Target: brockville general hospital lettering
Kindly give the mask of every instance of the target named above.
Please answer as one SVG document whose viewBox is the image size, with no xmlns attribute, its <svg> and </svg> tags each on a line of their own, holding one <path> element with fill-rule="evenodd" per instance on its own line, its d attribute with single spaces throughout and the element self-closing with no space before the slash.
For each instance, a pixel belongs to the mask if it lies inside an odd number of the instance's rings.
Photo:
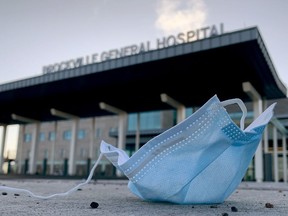
<svg viewBox="0 0 288 216">
<path fill-rule="evenodd" d="M 219 28 L 215 25 L 210 26 L 201 28 L 194 30 L 188 31 L 184 33 L 182 32 L 175 35 L 169 35 L 169 36 L 156 39 L 155 43 L 153 45 L 150 41 L 142 42 L 139 44 L 134 44 L 126 46 L 121 48 L 108 50 L 109 51 L 104 51 L 100 53 L 95 53 L 84 57 L 80 57 L 48 65 L 43 67 L 43 74 L 50 73 L 75 68 L 86 65 L 101 62 L 112 59 L 115 59 L 127 56 L 129 56 L 157 49 L 166 48 L 168 47 L 203 39 L 210 37 L 219 35 L 224 33 L 224 24 L 220 22 Z"/>
</svg>

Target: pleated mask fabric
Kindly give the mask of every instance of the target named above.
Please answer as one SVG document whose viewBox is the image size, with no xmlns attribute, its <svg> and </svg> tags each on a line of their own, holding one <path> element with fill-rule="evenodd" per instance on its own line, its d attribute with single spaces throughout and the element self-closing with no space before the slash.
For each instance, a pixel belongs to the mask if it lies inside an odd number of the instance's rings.
<svg viewBox="0 0 288 216">
<path fill-rule="evenodd" d="M 130 157 L 121 149 L 117 148 L 112 145 L 102 141 L 100 147 L 101 153 L 118 169 L 129 179 L 128 187 L 132 193 L 143 200 L 159 202 L 169 202 L 179 204 L 216 204 L 223 203 L 235 190 L 239 185 L 243 178 L 261 140 L 265 128 L 273 116 L 273 111 L 276 103 L 271 105 L 256 119 L 244 130 L 245 119 L 247 112 L 245 105 L 241 100 L 237 98 L 224 101 L 220 101 L 216 94 L 201 107 L 194 113 L 178 124 L 155 137 L 146 143 L 136 152 Z M 234 103 L 238 104 L 241 109 L 243 114 L 240 123 L 240 127 L 233 121 L 225 107 Z"/>
</svg>

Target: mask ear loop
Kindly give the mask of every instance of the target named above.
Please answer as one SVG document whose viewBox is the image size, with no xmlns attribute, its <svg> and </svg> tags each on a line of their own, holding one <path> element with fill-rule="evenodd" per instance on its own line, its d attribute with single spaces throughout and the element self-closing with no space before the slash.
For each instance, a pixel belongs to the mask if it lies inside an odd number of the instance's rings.
<svg viewBox="0 0 288 216">
<path fill-rule="evenodd" d="M 86 181 L 77 185 L 66 192 L 53 194 L 51 195 L 45 196 L 37 195 L 28 190 L 19 188 L 16 188 L 4 186 L 0 186 L 0 190 L 3 190 L 15 192 L 23 192 L 28 194 L 35 198 L 43 199 L 47 199 L 52 198 L 58 196 L 66 196 L 74 192 L 81 187 L 89 183 L 93 176 L 95 170 L 101 159 L 103 155 L 101 152 L 97 160 L 92 168 Z"/>
<path fill-rule="evenodd" d="M 224 106 L 225 106 L 237 103 L 240 108 L 242 112 L 242 116 L 240 120 L 240 126 L 241 130 L 244 130 L 244 127 L 245 119 L 247 115 L 247 109 L 245 105 L 241 99 L 237 98 L 233 99 L 231 99 L 220 102 L 221 105 Z"/>
</svg>

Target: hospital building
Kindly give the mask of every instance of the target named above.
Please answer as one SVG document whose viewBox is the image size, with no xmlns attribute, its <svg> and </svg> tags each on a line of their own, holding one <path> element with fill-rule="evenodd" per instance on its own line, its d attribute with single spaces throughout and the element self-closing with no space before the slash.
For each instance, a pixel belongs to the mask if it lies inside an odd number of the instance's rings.
<svg viewBox="0 0 288 216">
<path fill-rule="evenodd" d="M 257 26 L 228 32 L 224 30 L 222 23 L 156 39 L 138 44 L 134 44 L 68 60 L 63 60 L 43 67 L 43 72 L 37 76 L 6 83 L 0 85 L 0 124 L 2 128 L 0 163 L 9 167 L 0 171 L 6 175 L 29 175 L 71 177 L 86 177 L 100 155 L 100 144 L 102 140 L 124 150 L 130 157 L 150 140 L 181 122 L 194 113 L 207 101 L 216 94 L 220 100 L 239 98 L 244 102 L 247 108 L 246 127 L 252 122 L 272 103 L 277 102 L 273 117 L 266 128 L 262 139 L 243 179 L 249 181 L 287 181 L 287 144 L 288 110 L 287 88 L 280 79 L 274 66 L 265 43 L 265 37 Z M 6 136 L 8 125 L 19 125 L 19 133 L 17 147 L 14 158 L 5 157 L 4 153 L 7 136 Z M 93 175 L 100 178 L 113 178 L 122 177 L 108 160 L 103 158 Z M 242 115 L 240 108 L 233 105 L 226 108 L 235 123 L 239 125 Z"/>
</svg>

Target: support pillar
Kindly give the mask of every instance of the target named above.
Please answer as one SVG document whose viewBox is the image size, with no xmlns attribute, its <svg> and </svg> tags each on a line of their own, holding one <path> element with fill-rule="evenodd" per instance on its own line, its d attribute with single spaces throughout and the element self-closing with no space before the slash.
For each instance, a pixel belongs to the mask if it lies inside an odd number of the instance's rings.
<svg viewBox="0 0 288 216">
<path fill-rule="evenodd" d="M 119 114 L 119 122 L 118 139 L 118 148 L 125 150 L 126 146 L 126 140 L 127 124 L 127 113 L 125 112 Z"/>
<path fill-rule="evenodd" d="M 164 102 L 168 104 L 177 110 L 177 123 L 179 123 L 185 119 L 186 118 L 185 107 L 183 104 L 177 101 L 166 94 L 164 93 L 163 92 L 160 96 L 162 102 Z"/>
<path fill-rule="evenodd" d="M 50 168 L 49 172 L 52 176 L 54 174 L 54 170 L 55 156 L 55 150 L 57 135 L 57 121 L 54 122 L 54 126 L 53 129 L 54 127 L 55 138 L 52 142 L 51 147 L 51 151 L 50 164 Z"/>
<path fill-rule="evenodd" d="M 4 157 L 5 143 L 6 139 L 7 125 L 2 125 L 2 129 L 3 127 L 2 132 L 1 141 L 0 146 L 1 144 L 0 157 L 0 173 L 3 173 L 3 169 Z"/>
<path fill-rule="evenodd" d="M 36 172 L 36 166 L 38 143 L 37 144 L 39 129 L 39 123 L 36 123 L 33 129 L 32 138 L 31 151 L 29 157 L 30 157 L 29 162 L 29 168 L 28 173 L 31 174 L 35 174 Z"/>
<path fill-rule="evenodd" d="M 278 140 L 277 133 L 277 129 L 273 124 L 273 160 L 274 176 L 274 180 L 275 182 L 279 182 L 279 175 L 278 158 Z"/>
<path fill-rule="evenodd" d="M 40 124 L 41 123 L 37 120 L 22 116 L 21 116 L 14 113 L 12 115 L 11 113 L 11 118 L 15 120 L 25 122 L 23 123 L 28 123 L 35 124 L 32 135 L 32 140 L 31 149 L 29 157 L 29 162 L 28 173 L 31 174 L 35 174 L 36 170 L 36 158 L 38 146 L 38 136 Z"/>
<path fill-rule="evenodd" d="M 140 149 L 140 113 L 137 113 L 137 123 L 136 127 L 135 142 L 135 152 L 138 151 L 139 147 Z"/>
<path fill-rule="evenodd" d="M 93 146 L 94 148 L 95 138 L 95 118 L 93 117 L 91 121 L 91 130 L 92 132 L 90 134 L 90 139 L 89 154 L 89 158 L 92 159 L 94 155 L 94 150 Z M 90 167 L 89 168 L 90 170 Z"/>
<path fill-rule="evenodd" d="M 287 152 L 286 147 L 287 149 L 286 137 L 287 139 L 286 134 L 283 134 L 282 137 L 282 141 L 283 157 L 283 179 L 286 184 L 287 182 Z"/>
<path fill-rule="evenodd" d="M 16 173 L 20 174 L 26 172 L 23 169 L 23 168 L 25 165 L 25 160 L 23 156 L 23 137 L 25 129 L 25 125 L 19 125 L 18 140 L 17 150 L 17 154 L 18 164 Z"/>
<path fill-rule="evenodd" d="M 245 82 L 242 86 L 243 87 L 243 91 L 247 93 L 247 95 L 251 98 L 253 103 L 253 107 L 254 119 L 255 119 L 263 112 L 262 101 L 260 94 L 259 94 L 253 86 L 249 82 Z M 256 181 L 259 182 L 263 182 L 264 176 L 264 171 L 263 173 L 264 168 L 263 163 L 263 154 L 262 139 L 261 139 L 255 154 L 255 173 Z"/>
<path fill-rule="evenodd" d="M 70 145 L 69 161 L 68 172 L 69 175 L 75 175 L 76 171 L 75 155 L 76 147 L 77 132 L 78 128 L 78 124 L 79 120 L 78 119 L 74 119 L 72 124 L 72 128 L 71 135 L 72 135 Z"/>
<path fill-rule="evenodd" d="M 126 112 L 122 110 L 107 104 L 103 102 L 100 102 L 99 105 L 101 109 L 105 110 L 118 115 L 119 116 L 118 133 L 118 148 L 123 149 L 124 151 L 125 147 L 126 140 L 127 124 L 127 114 Z"/>
<path fill-rule="evenodd" d="M 54 115 L 65 119 L 69 119 L 72 120 L 71 140 L 70 143 L 69 162 L 68 160 L 69 165 L 68 166 L 68 174 L 71 175 L 75 175 L 76 169 L 75 156 L 76 144 L 78 125 L 79 121 L 79 117 L 53 108 L 50 111 L 52 115 Z"/>
<path fill-rule="evenodd" d="M 278 134 L 281 134 L 282 138 L 282 143 L 283 163 L 283 178 L 284 182 L 287 182 L 287 151 L 286 149 L 287 145 L 286 140 L 288 132 L 284 125 L 276 118 L 275 117 L 271 119 L 272 127 L 273 125 L 272 133 L 273 131 L 273 155 L 274 181 L 278 182 L 279 180 L 279 168 L 278 164 L 279 160 L 278 161 L 279 156 L 278 147 Z"/>
<path fill-rule="evenodd" d="M 127 125 L 127 114 L 126 112 L 122 110 L 107 104 L 103 102 L 100 102 L 99 105 L 101 109 L 108 111 L 115 114 L 118 114 L 119 119 L 118 128 L 118 140 L 117 147 L 123 150 L 125 150 L 126 141 Z M 122 172 L 117 169 L 116 174 L 118 176 L 122 176 L 123 174 Z"/>
</svg>

